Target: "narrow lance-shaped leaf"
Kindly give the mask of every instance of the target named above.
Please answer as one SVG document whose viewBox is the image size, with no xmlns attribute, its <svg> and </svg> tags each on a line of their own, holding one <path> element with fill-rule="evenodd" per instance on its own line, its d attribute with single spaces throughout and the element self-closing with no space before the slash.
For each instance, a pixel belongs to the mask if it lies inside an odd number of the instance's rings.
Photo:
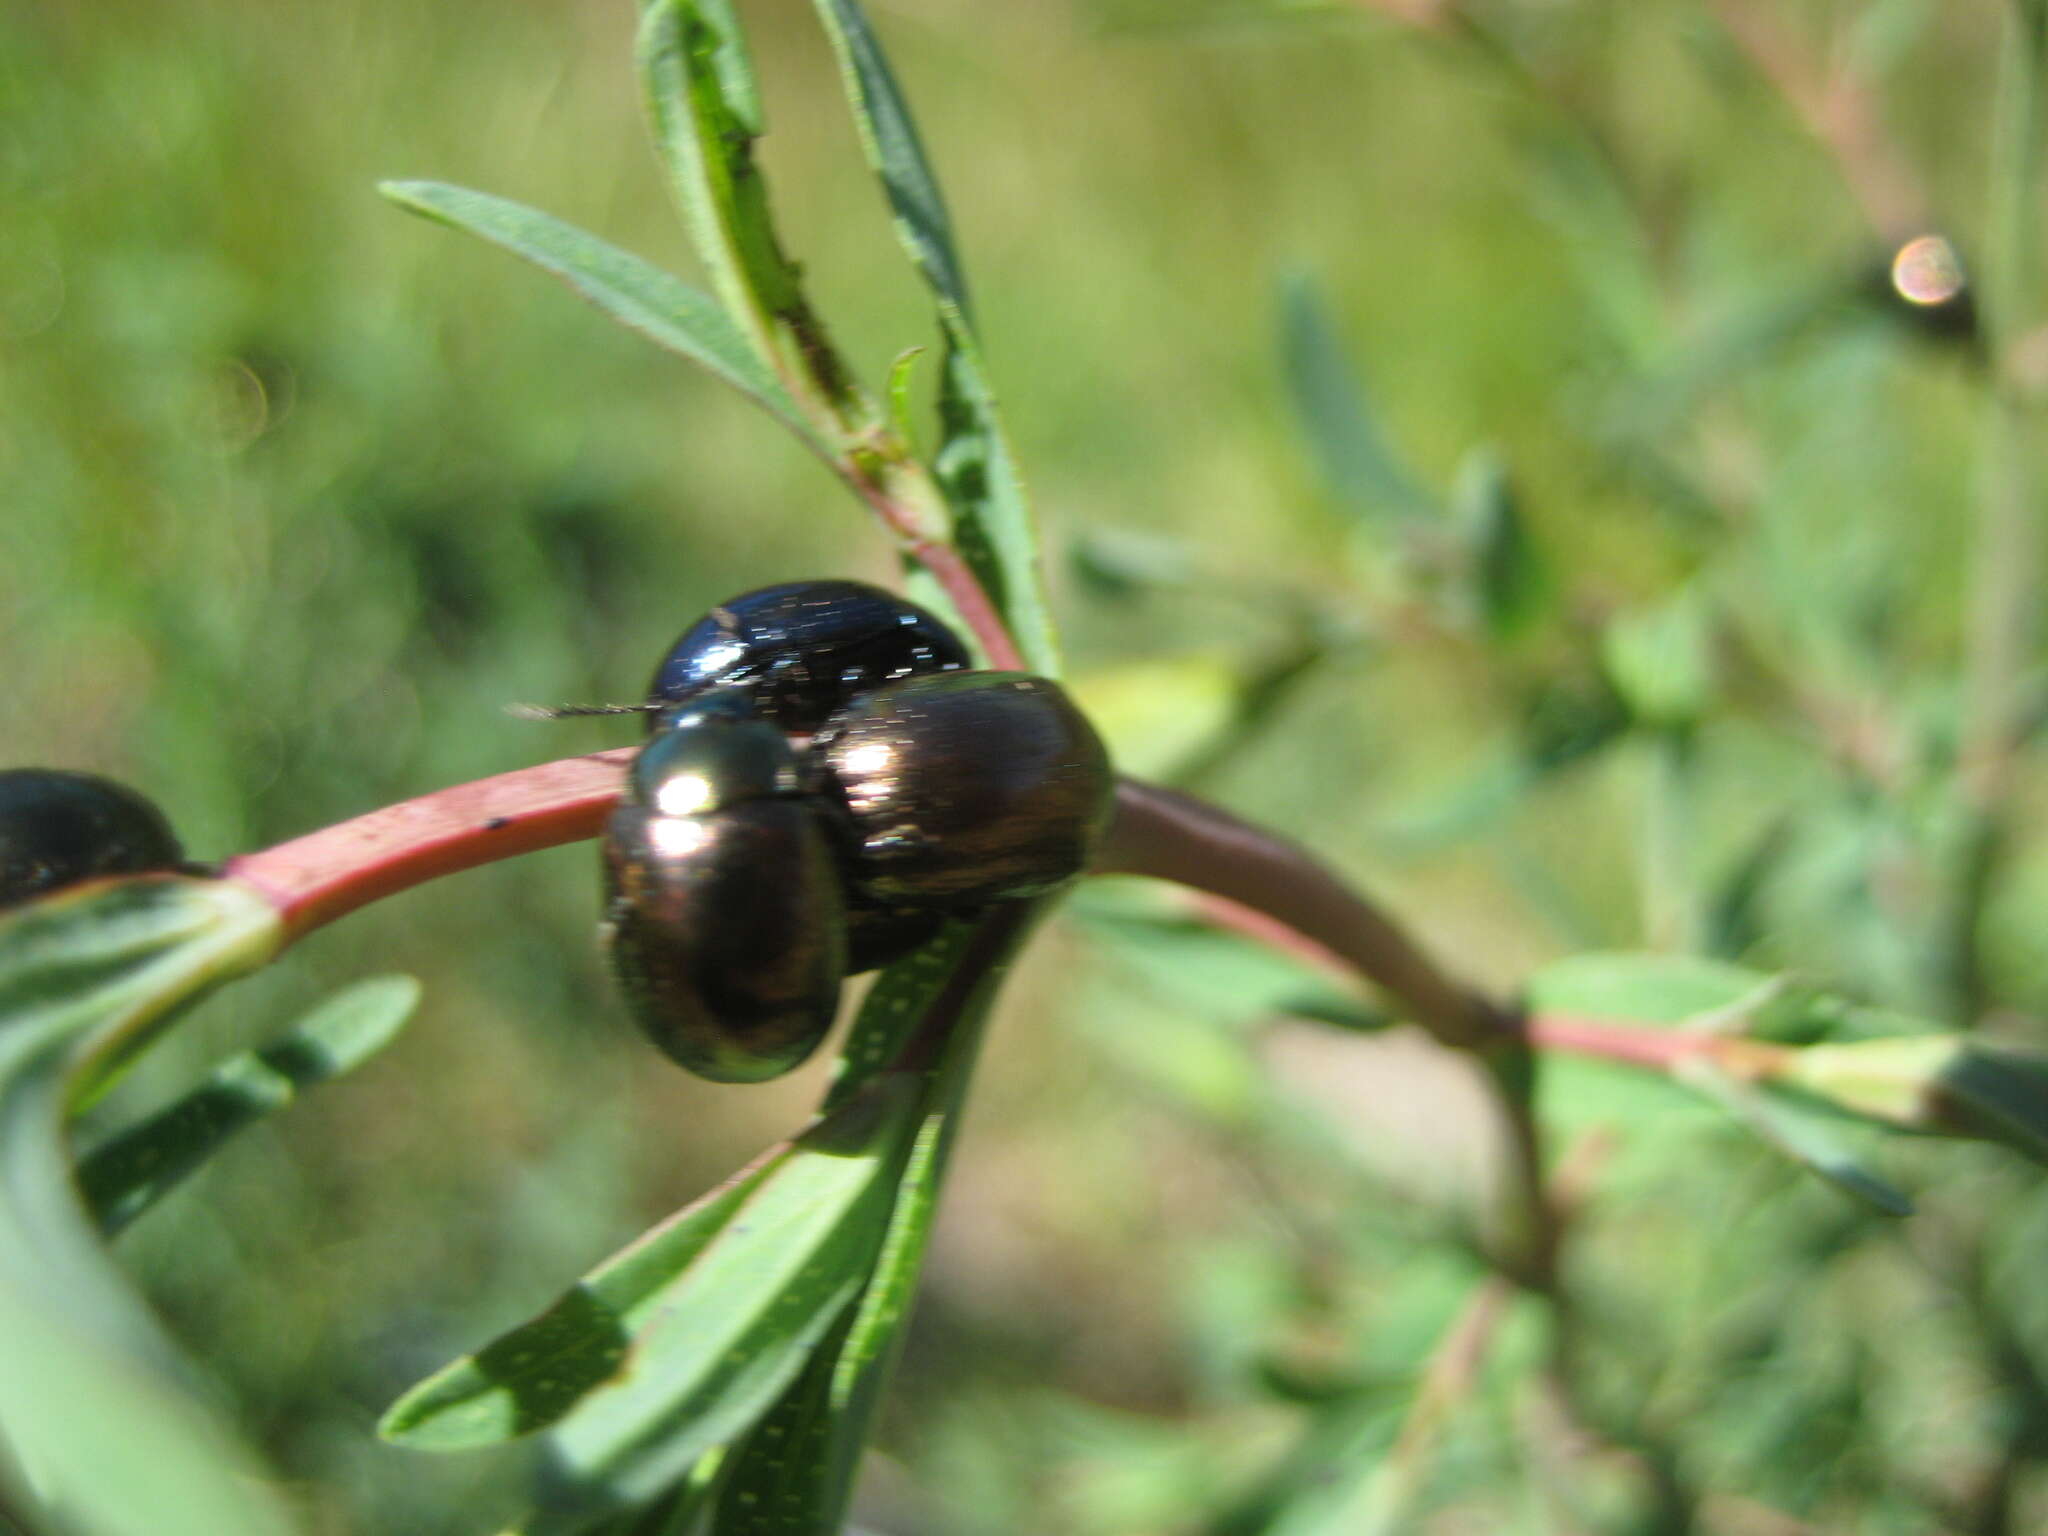
<svg viewBox="0 0 2048 1536">
<path fill-rule="evenodd" d="M 933 472 L 954 518 L 954 540 L 968 566 L 996 606 L 1027 665 L 1041 675 L 1058 676 L 1063 665 L 1044 587 L 1036 522 L 1029 497 L 974 335 L 944 302 L 939 313 L 947 341 L 940 370 L 939 443 L 932 462 Z"/>
<path fill-rule="evenodd" d="M 0 1371 L 0 1438 L 10 1449 L 4 1464 L 32 1471 L 36 1500 L 63 1511 L 68 1526 L 103 1536 L 284 1536 L 293 1523 L 246 1451 L 203 1407 L 174 1348 L 109 1257 L 77 1195 L 63 1138 L 68 1108 L 104 1087 L 180 1008 L 220 983 L 264 963 L 281 941 L 277 914 L 253 892 L 229 882 L 156 877 L 71 893 L 0 919 L 0 1339 L 6 1340 L 6 1368 Z"/>
<path fill-rule="evenodd" d="M 1801 1165 L 1886 1214 L 1903 1217 L 1913 1212 L 1911 1199 L 1860 1163 L 1839 1141 L 1833 1128 L 1821 1121 L 1814 1112 L 1758 1086 L 1735 1078 L 1703 1055 L 1684 1059 L 1674 1069 L 1674 1075 L 1725 1109 L 1756 1134 Z"/>
<path fill-rule="evenodd" d="M 420 987 L 411 977 L 391 976 L 367 980 L 336 994 L 281 1038 L 223 1061 L 199 1087 L 156 1114 L 106 1140 L 79 1161 L 78 1183 L 104 1231 L 117 1232 L 206 1162 L 229 1139 L 258 1120 L 293 1103 L 301 1091 L 352 1070 L 391 1042 L 418 1002 Z"/>
<path fill-rule="evenodd" d="M 854 1298 L 876 1251 L 904 1141 L 912 1128 L 916 1086 L 907 1076 L 892 1073 L 875 1082 L 813 1128 L 761 1180 L 676 1284 L 666 1289 L 615 1380 L 589 1397 L 549 1435 L 539 1507 L 519 1528 L 523 1536 L 570 1536 L 603 1514 L 658 1495 L 691 1472 L 704 1454 L 744 1433 L 804 1367 L 813 1348 Z"/>
<path fill-rule="evenodd" d="M 643 11 L 638 50 L 643 93 L 660 152 L 692 239 L 724 304 L 748 332 L 752 349 L 765 367 L 779 367 L 778 341 L 786 338 L 804 383 L 845 425 L 865 425 L 869 409 L 829 342 L 822 322 L 804 297 L 799 268 L 784 255 L 776 233 L 765 182 L 752 147 L 762 130 L 762 108 L 742 29 L 729 0 L 652 0 Z"/>
<path fill-rule="evenodd" d="M 814 453 L 826 453 L 783 386 L 715 300 L 646 261 L 554 217 L 514 201 L 460 187 L 431 182 L 407 181 L 381 183 L 380 192 L 398 205 L 442 223 L 473 233 L 554 275 L 603 312 L 665 348 L 691 360 L 750 396 L 793 430 Z"/>
<path fill-rule="evenodd" d="M 1711 704 L 1715 688 L 1714 611 L 1704 591 L 1690 586 L 1655 604 L 1621 615 L 1609 623 L 1601 635 L 1601 658 L 1607 677 L 1639 723 L 1672 731 L 1690 728 Z"/>
<path fill-rule="evenodd" d="M 946 206 L 907 103 L 877 39 L 857 0 L 817 0 L 820 15 L 838 56 L 855 113 L 857 127 L 867 155 L 884 186 L 900 239 L 915 265 L 940 299 L 957 311 L 964 325 L 972 326 L 972 309 Z"/>
<path fill-rule="evenodd" d="M 1400 461 L 1371 410 L 1366 391 L 1337 334 L 1326 300 L 1312 280 L 1298 275 L 1284 284 L 1279 295 L 1282 355 L 1295 407 L 1311 450 L 1332 492 L 1357 516 L 1394 522 L 1435 520 L 1438 504 Z"/>
<path fill-rule="evenodd" d="M 900 1048 L 906 1015 L 946 1031 L 943 1055 L 921 1081 L 916 1136 L 899 1162 L 885 1232 L 856 1304 L 822 1341 L 806 1367 L 735 1452 L 724 1479 L 715 1528 L 724 1536 L 840 1530 L 870 1423 L 900 1345 L 987 1012 L 1035 914 L 1015 906 L 974 925 L 956 924 L 929 949 L 922 965 L 894 968 L 875 989 L 894 993 L 865 1007 L 854 1036 L 867 1032 L 882 1049 Z M 863 1070 L 846 1062 L 834 1092 L 861 1080 Z M 873 1059 L 872 1045 L 850 1061 Z"/>
<path fill-rule="evenodd" d="M 1828 1108 L 1909 1131 L 2000 1142 L 2038 1161 L 2048 1162 L 2048 1057 L 1985 1046 L 1965 1035 L 1940 1034 L 1814 1045 L 1790 1053 L 1768 1080 L 1775 1087 L 1799 1093 Z"/>
<path fill-rule="evenodd" d="M 884 189 L 899 239 L 934 295 L 946 346 L 940 381 L 940 441 L 932 466 L 954 515 L 960 552 L 1001 613 L 1027 663 L 1037 672 L 1057 676 L 1061 659 L 1044 589 L 1035 520 L 974 331 L 966 281 L 943 198 L 901 89 L 858 0 L 816 0 L 817 11 L 833 43 L 864 149 Z"/>
<path fill-rule="evenodd" d="M 632 1340 L 652 1324 L 667 1296 L 765 1178 L 794 1154 L 793 1144 L 783 1143 L 720 1186 L 646 1233 L 597 1268 L 538 1315 L 413 1387 L 388 1410 L 379 1426 L 383 1437 L 416 1449 L 461 1450 L 493 1444 L 551 1427 L 625 1368 Z"/>
</svg>

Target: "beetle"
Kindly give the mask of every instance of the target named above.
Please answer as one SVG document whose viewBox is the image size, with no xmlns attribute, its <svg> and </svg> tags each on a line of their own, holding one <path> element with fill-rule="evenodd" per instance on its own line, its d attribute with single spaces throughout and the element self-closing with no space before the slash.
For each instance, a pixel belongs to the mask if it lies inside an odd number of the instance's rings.
<svg viewBox="0 0 2048 1536">
<path fill-rule="evenodd" d="M 850 827 L 849 868 L 855 889 L 867 900 L 949 910 L 1047 894 L 1080 874 L 1109 814 L 1114 783 L 1107 752 L 1092 726 L 1056 682 L 1016 672 L 963 672 L 909 678 L 868 692 L 847 704 L 821 727 L 807 754 L 814 783 Z"/>
<path fill-rule="evenodd" d="M 682 702 L 715 686 L 744 688 L 763 717 L 791 732 L 809 732 L 860 692 L 913 675 L 965 669 L 972 661 L 960 639 L 930 611 L 883 589 L 852 580 L 822 579 L 769 585 L 726 600 L 687 628 L 665 655 L 649 685 L 648 703 L 656 708 Z"/>
<path fill-rule="evenodd" d="M 843 876 L 823 822 L 803 786 L 795 750 L 783 732 L 757 715 L 746 691 L 721 687 L 657 718 L 654 735 L 634 759 L 602 840 L 605 896 L 604 940 L 628 1007 L 652 1042 L 684 1067 L 718 1082 L 754 1082 L 781 1075 L 808 1056 L 831 1025 L 848 956 Z"/>
<path fill-rule="evenodd" d="M 112 780 L 84 772 L 42 768 L 0 769 L 0 910 L 97 877 L 172 870 L 184 863 L 181 845 L 164 815 L 148 798 Z"/>
<path fill-rule="evenodd" d="M 804 1060 L 831 1027 L 841 977 L 891 963 L 930 939 L 946 918 L 998 901 L 1044 895 L 1080 873 L 1107 817 L 1113 780 L 1101 739 L 1055 682 L 1019 673 L 966 671 L 967 650 L 932 614 L 879 589 L 840 580 L 765 587 L 724 603 L 686 630 L 657 670 L 646 707 L 654 717 L 604 834 L 605 943 L 627 1003 L 644 1032 L 675 1061 L 715 1081 L 752 1082 L 777 1076 Z"/>
</svg>

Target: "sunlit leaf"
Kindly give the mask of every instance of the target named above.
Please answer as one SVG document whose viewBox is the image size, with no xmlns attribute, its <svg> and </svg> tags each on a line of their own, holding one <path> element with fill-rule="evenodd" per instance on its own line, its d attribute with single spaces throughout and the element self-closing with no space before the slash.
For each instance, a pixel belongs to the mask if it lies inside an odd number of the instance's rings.
<svg viewBox="0 0 2048 1536">
<path fill-rule="evenodd" d="M 710 1241 L 627 1329 L 632 1335 L 607 1383 L 583 1398 L 548 1436 L 539 1506 L 518 1528 L 526 1536 L 562 1536 L 583 1530 L 598 1516 L 658 1495 L 691 1472 L 705 1453 L 745 1432 L 803 1369 L 813 1349 L 855 1297 L 876 1251 L 905 1137 L 911 1134 L 916 1086 L 906 1075 L 880 1078 L 812 1128 L 761 1174 Z"/>
<path fill-rule="evenodd" d="M 917 1131 L 899 1165 L 885 1229 L 857 1301 L 816 1349 L 809 1364 L 733 1454 L 713 1527 L 723 1536 L 763 1536 L 794 1531 L 840 1531 L 868 1430 L 901 1343 L 985 1019 L 1009 960 L 1028 932 L 1033 914 L 1019 910 L 977 923 L 955 923 L 919 957 L 891 969 L 877 985 L 858 1020 L 833 1091 L 838 1096 L 865 1080 L 878 1056 L 892 1057 L 904 1038 L 904 1019 L 944 1009 L 950 1016 L 944 1054 L 920 1084 Z"/>
<path fill-rule="evenodd" d="M 1525 993 L 1531 1012 L 1557 1012 L 1654 1023 L 1680 1023 L 1733 1006 L 1758 993 L 1772 979 L 1766 974 L 1720 961 L 1693 956 L 1642 952 L 1587 952 L 1550 963 L 1530 978 Z"/>
<path fill-rule="evenodd" d="M 816 438 L 782 385 L 715 300 L 641 259 L 556 218 L 510 200 L 446 184 L 413 181 L 383 183 L 378 190 L 398 205 L 442 223 L 473 233 L 553 274 L 603 312 L 665 348 L 692 360 L 756 400 L 817 451 Z"/>
<path fill-rule="evenodd" d="M 801 1363 L 801 1345 L 818 1334 L 849 1296 L 867 1257 L 856 1216 L 875 1192 L 892 1149 L 904 1135 L 909 1084 L 883 1081 L 600 1266 L 538 1317 L 422 1383 L 393 1406 L 382 1425 L 386 1438 L 423 1450 L 475 1448 L 553 1425 L 563 1466 L 576 1471 L 577 1490 L 653 1489 L 745 1424 L 748 1404 L 766 1400 Z"/>
<path fill-rule="evenodd" d="M 658 146 L 695 246 L 728 313 L 748 330 L 759 366 L 768 367 L 781 337 L 805 363 L 805 379 L 835 405 L 851 401 L 853 388 L 824 339 L 823 328 L 804 297 L 799 269 L 781 250 L 754 145 L 763 128 L 762 109 L 743 30 L 729 0 L 650 0 L 643 11 L 637 51 L 643 92 Z"/>
<path fill-rule="evenodd" d="M 1799 1092 L 1836 1111 L 1918 1132 L 2001 1142 L 2037 1160 L 2048 1161 L 2048 1057 L 1985 1046 L 1965 1034 L 1941 1034 L 1815 1045 L 1796 1050 L 1770 1080 L 1774 1086 Z"/>
<path fill-rule="evenodd" d="M 837 53 L 855 114 L 856 125 L 869 160 L 883 182 L 900 241 L 937 297 L 971 325 L 972 309 L 945 202 L 903 93 L 858 0 L 816 0 L 818 11 Z"/>
<path fill-rule="evenodd" d="M 1213 656 L 1189 652 L 1182 656 L 1153 658 L 1100 668 L 1073 680 L 1072 692 L 1102 734 L 1120 771 L 1148 778 L 1166 777 L 1233 721 L 1242 685 L 1235 668 Z"/>
<path fill-rule="evenodd" d="M 0 920 L 0 1336 L 8 1348 L 0 1379 L 0 1434 L 12 1465 L 27 1477 L 38 1505 L 62 1511 L 67 1527 L 100 1536 L 283 1536 L 294 1524 L 246 1451 L 203 1405 L 175 1348 L 110 1258 L 72 1180 L 63 1134 L 69 1108 L 103 1090 L 179 1009 L 224 981 L 263 964 L 282 942 L 276 911 L 253 892 L 230 882 L 163 877 L 86 888 L 21 909 Z"/>
<path fill-rule="evenodd" d="M 965 282 L 945 204 L 904 96 L 858 0 L 815 0 L 818 14 L 832 40 L 864 150 L 883 187 L 900 241 L 934 294 L 945 345 L 940 378 L 940 442 L 932 466 L 955 520 L 955 537 L 961 553 L 994 601 L 1028 665 L 1037 673 L 1059 675 L 1060 654 L 1044 588 L 1035 518 L 982 357 Z"/>
</svg>

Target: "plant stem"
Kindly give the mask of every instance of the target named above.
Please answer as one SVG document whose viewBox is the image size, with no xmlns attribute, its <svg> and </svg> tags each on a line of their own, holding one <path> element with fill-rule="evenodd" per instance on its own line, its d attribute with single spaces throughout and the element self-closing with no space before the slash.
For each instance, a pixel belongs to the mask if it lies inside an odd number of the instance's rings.
<svg viewBox="0 0 2048 1536">
<path fill-rule="evenodd" d="M 1537 1012 L 1528 1016 L 1523 1024 L 1530 1042 L 1540 1049 L 1594 1057 L 1667 1072 L 1687 1058 L 1705 1056 L 1739 1079 L 1752 1081 L 1765 1076 L 1789 1054 L 1789 1047 L 1712 1033 L 1667 1027 L 1651 1028 L 1626 1022 L 1567 1014 Z"/>
<path fill-rule="evenodd" d="M 289 942 L 360 907 L 429 880 L 522 854 L 597 836 L 616 799 L 624 769 L 638 748 L 622 748 L 492 776 L 391 805 L 278 845 L 227 860 L 222 874 L 260 892 L 280 912 Z"/>
<path fill-rule="evenodd" d="M 1203 919 L 1383 989 L 1441 1042 L 1466 1051 L 1499 1052 L 1525 1037 L 1534 1048 L 1591 1056 L 1662 1071 L 1689 1055 L 1708 1054 L 1737 1075 L 1751 1076 L 1777 1048 L 1715 1036 L 1560 1014 L 1538 1014 L 1525 1019 L 1443 973 L 1390 917 L 1342 883 L 1306 850 L 1185 795 L 1126 779 L 1119 784 L 1117 816 L 1094 872 L 1148 874 L 1194 887 Z M 523 769 L 435 791 L 225 862 L 223 876 L 256 889 L 280 912 L 290 942 L 359 908 L 438 877 L 599 835 L 635 748 L 621 748 Z"/>
<path fill-rule="evenodd" d="M 1096 872 L 1147 875 L 1185 885 L 1259 914 L 1268 940 L 1276 922 L 1393 996 L 1410 1018 L 1446 1046 L 1467 1051 L 1485 1051 L 1515 1040 L 1520 1030 L 1512 1012 L 1444 972 L 1394 920 L 1348 886 L 1305 849 L 1187 795 L 1126 778 L 1119 781 L 1115 816 L 1095 864 Z"/>
<path fill-rule="evenodd" d="M 1295 931 L 1295 951 L 1331 956 L 1397 1001 L 1403 1013 L 1442 1045 L 1476 1058 L 1507 1143 L 1507 1190 L 1492 1258 L 1514 1282 L 1547 1294 L 1553 1291 L 1560 1222 L 1544 1190 L 1542 1137 L 1534 1114 L 1535 1062 L 1520 1016 L 1442 969 L 1401 926 L 1300 846 L 1263 831 L 1193 797 L 1127 778 L 1119 781 L 1116 814 L 1095 867 L 1100 871 L 1150 875 L 1191 887 L 1230 904 L 1210 909 L 1228 918 L 1249 911 L 1262 938 L 1272 939 L 1276 925 Z"/>
<path fill-rule="evenodd" d="M 979 643 L 990 667 L 996 670 L 1029 670 L 1002 617 L 956 546 L 942 536 L 947 515 L 943 499 L 920 465 L 906 459 L 870 463 L 868 455 L 851 452 L 832 463 L 850 488 L 865 501 L 897 539 L 904 552 L 926 570 L 946 593 L 960 618 Z M 909 480 L 909 494 L 897 487 Z"/>
</svg>

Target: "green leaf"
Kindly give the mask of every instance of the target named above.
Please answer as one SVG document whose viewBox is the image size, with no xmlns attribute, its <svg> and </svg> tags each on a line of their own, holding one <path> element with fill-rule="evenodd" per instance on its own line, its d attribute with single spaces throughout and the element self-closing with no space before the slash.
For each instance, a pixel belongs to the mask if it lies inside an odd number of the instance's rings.
<svg viewBox="0 0 2048 1536">
<path fill-rule="evenodd" d="M 638 42 L 638 59 L 644 98 L 660 153 L 695 246 L 727 311 L 740 321 L 763 368 L 774 368 L 780 339 L 788 342 L 791 356 L 824 405 L 840 416 L 863 417 L 866 407 L 803 293 L 799 267 L 782 252 L 754 147 L 763 127 L 761 104 L 741 26 L 729 0 L 653 0 L 644 7 Z"/>
<path fill-rule="evenodd" d="M 1834 1126 L 1796 1101 L 1738 1079 L 1704 1057 L 1687 1057 L 1673 1070 L 1676 1077 L 1722 1107 L 1772 1146 L 1818 1175 L 1886 1214 L 1902 1217 L 1911 1214 L 1914 1206 L 1908 1197 L 1862 1165 L 1839 1141 Z"/>
<path fill-rule="evenodd" d="M 826 1336 L 809 1364 L 733 1454 L 714 1527 L 723 1536 L 761 1536 L 839 1532 L 871 1421 L 899 1349 L 986 1017 L 1010 960 L 1027 935 L 1035 913 L 1014 908 L 978 923 L 954 923 L 924 954 L 889 970 L 871 993 L 853 1032 L 834 1093 L 865 1080 L 876 1057 L 891 1060 L 907 1036 L 905 1022 L 949 1014 L 944 1052 L 919 1087 L 917 1131 L 899 1165 L 885 1231 L 857 1303 Z"/>
<path fill-rule="evenodd" d="M 1093 588 L 1097 596 L 1112 602 L 1128 600 L 1162 588 L 1175 589 L 1188 587 L 1194 579 L 1195 561 L 1185 540 L 1123 528 L 1099 525 L 1075 530 L 1069 541 L 1066 564 L 1075 578 Z M 2036 684 L 2035 695 L 2048 701 L 2048 679 Z M 2048 703 L 2040 711 L 2048 726 Z"/>
<path fill-rule="evenodd" d="M 1738 957 L 1761 941 L 1765 933 L 1764 899 L 1772 881 L 1791 850 L 1798 845 L 1798 818 L 1788 812 L 1770 820 L 1718 884 L 1703 921 L 1702 948 L 1711 955 Z"/>
<path fill-rule="evenodd" d="M 1789 976 L 1769 974 L 1718 960 L 1680 954 L 1594 951 L 1557 961 L 1539 971 L 1527 985 L 1529 1009 L 1681 1025 L 1691 1029 L 1803 1045 L 1819 1039 L 1896 1042 L 1930 1032 L 1926 1020 L 1855 1004 Z"/>
<path fill-rule="evenodd" d="M 230 1058 L 215 1069 L 200 1086 L 157 1114 L 107 1139 L 79 1161 L 78 1182 L 103 1231 L 118 1232 L 197 1169 L 239 1131 L 295 1101 L 301 1091 L 351 1071 L 390 1042 L 418 1003 L 420 987 L 411 977 L 391 976 L 368 979 L 334 995 L 280 1039 Z"/>
<path fill-rule="evenodd" d="M 204 1407 L 179 1354 L 109 1257 L 72 1181 L 63 1128 L 71 1107 L 97 1093 L 188 1004 L 222 982 L 264 964 L 282 942 L 278 915 L 259 895 L 233 882 L 154 877 L 86 887 L 11 913 L 0 924 L 0 1339 L 6 1340 L 6 1368 L 0 1371 L 0 1438 L 43 1506 L 63 1510 L 67 1528 L 110 1536 L 283 1536 L 294 1524 L 250 1455 Z"/>
<path fill-rule="evenodd" d="M 845 1249 L 849 1217 L 872 1190 L 880 1160 L 901 1136 L 906 1084 L 883 1082 L 844 1105 L 598 1267 L 538 1316 L 413 1388 L 385 1415 L 384 1437 L 419 1450 L 459 1450 L 485 1446 L 559 1424 L 568 1460 L 609 1474 L 651 1429 L 676 1413 L 670 1395 L 711 1415 L 730 1412 L 730 1400 L 787 1345 L 790 1330 L 816 1326 L 813 1315 L 858 1276 L 832 1257 Z M 713 1434 L 681 1461 L 686 1463 L 723 1437 Z"/>
<path fill-rule="evenodd" d="M 2048 1162 L 2048 1060 L 2037 1054 L 1974 1046 L 1947 1061 L 1938 1078 L 1942 1129 L 2004 1143 L 2039 1162 Z"/>
<path fill-rule="evenodd" d="M 556 276 L 598 309 L 663 347 L 693 361 L 757 401 L 791 429 L 816 453 L 826 453 L 780 381 L 714 299 L 640 258 L 552 216 L 510 200 L 447 184 L 408 181 L 381 183 L 379 192 L 400 206 L 434 220 L 477 235 Z"/>
<path fill-rule="evenodd" d="M 1806 1095 L 1828 1109 L 1909 1131 L 2000 1142 L 2040 1161 L 2048 1161 L 2048 1058 L 1981 1045 L 1969 1036 L 1950 1033 L 1813 1045 L 1794 1052 L 1768 1080 L 1773 1087 Z"/>
<path fill-rule="evenodd" d="M 1364 387 L 1345 352 L 1323 296 L 1312 280 L 1298 275 L 1285 281 L 1279 297 L 1282 357 L 1294 404 L 1312 451 L 1333 494 L 1358 518 L 1398 522 L 1437 519 L 1439 508 L 1394 452 L 1377 422 Z"/>
<path fill-rule="evenodd" d="M 1506 639 L 1522 633 L 1541 616 L 1549 597 L 1548 575 L 1529 540 L 1505 464 L 1492 451 L 1482 450 L 1469 455 L 1461 467 L 1451 495 L 1451 511 L 1470 560 L 1468 575 L 1472 607 L 1494 637 Z"/>
<path fill-rule="evenodd" d="M 900 353 L 892 363 L 887 382 L 887 397 L 891 425 L 909 452 L 913 452 L 916 439 L 915 426 L 911 416 L 911 392 L 916 363 L 926 349 L 922 347 L 910 347 Z"/>
<path fill-rule="evenodd" d="M 587 1526 L 585 1536 L 716 1536 L 701 1520 L 710 1509 L 718 1491 L 719 1478 L 727 1453 L 723 1446 L 707 1451 L 682 1479 L 650 1501 Z"/>
<path fill-rule="evenodd" d="M 488 1443 L 574 1405 L 548 1436 L 538 1507 L 517 1529 L 526 1536 L 563 1536 L 667 1491 L 710 1451 L 743 1433 L 802 1369 L 812 1349 L 855 1297 L 878 1246 L 903 1146 L 914 1124 L 915 1081 L 906 1074 L 885 1074 L 694 1213 L 685 1238 L 635 1246 L 526 1329 L 417 1389 L 390 1416 L 389 1434 L 405 1443 L 439 1450 Z M 570 1390 L 549 1385 L 555 1370 L 568 1377 Z"/>
<path fill-rule="evenodd" d="M 945 203 L 906 101 L 883 52 L 857 0 L 816 0 L 821 20 L 835 48 L 866 156 L 882 181 L 899 238 L 916 267 L 939 298 L 970 325 L 972 310 Z"/>
<path fill-rule="evenodd" d="M 784 1142 L 722 1185 L 652 1229 L 590 1273 L 538 1315 L 410 1389 L 385 1414 L 378 1428 L 385 1438 L 417 1449 L 464 1450 L 497 1443 L 555 1425 L 589 1394 L 622 1372 L 634 1336 L 659 1316 L 667 1290 L 681 1281 L 765 1177 L 793 1154 L 793 1145 Z"/>
<path fill-rule="evenodd" d="M 842 1048 L 822 1109 L 828 1113 L 845 1103 L 892 1066 L 961 971 L 976 955 L 981 924 L 957 919 L 949 922 L 933 940 L 884 971 L 869 991 Z"/>
<path fill-rule="evenodd" d="M 980 352 L 965 281 L 943 200 L 902 91 L 857 0 L 816 0 L 817 11 L 835 49 L 864 150 L 884 189 L 899 240 L 934 294 L 946 346 L 941 364 L 939 411 L 941 436 L 932 467 L 955 519 L 955 537 L 961 553 L 994 602 L 1031 670 L 1054 677 L 1060 671 L 1059 649 L 1043 585 L 1036 528 L 1026 490 Z"/>
<path fill-rule="evenodd" d="M 1058 677 L 1063 664 L 1044 586 L 1036 524 L 1029 497 L 975 338 L 962 318 L 942 301 L 939 312 L 946 340 L 940 378 L 939 411 L 940 440 L 931 467 L 954 517 L 954 542 L 997 608 L 1029 669 L 1041 675 Z"/>
</svg>

